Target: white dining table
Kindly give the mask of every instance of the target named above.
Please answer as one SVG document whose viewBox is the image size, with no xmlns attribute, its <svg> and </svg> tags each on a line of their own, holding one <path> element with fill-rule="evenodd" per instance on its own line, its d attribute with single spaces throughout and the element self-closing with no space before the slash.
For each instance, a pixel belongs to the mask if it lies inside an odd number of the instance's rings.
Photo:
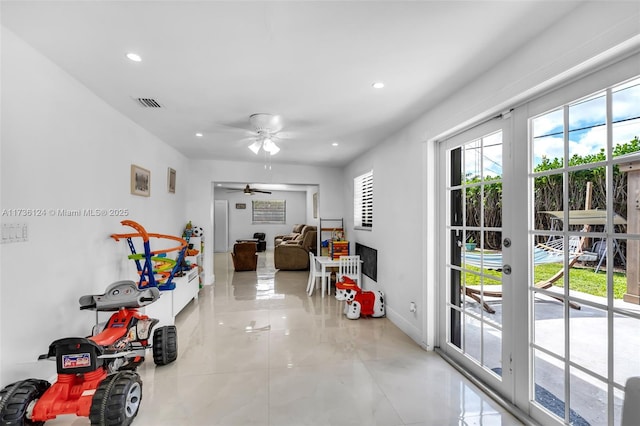
<svg viewBox="0 0 640 426">
<path fill-rule="evenodd" d="M 329 256 L 316 256 L 315 259 L 316 263 L 321 266 L 321 288 L 324 288 L 324 280 L 327 279 L 327 295 L 329 295 L 331 290 L 330 283 L 330 274 L 327 275 L 327 268 L 335 267 L 339 267 L 339 259 L 333 259 Z M 322 297 L 324 297 L 326 293 L 322 292 Z M 360 282 L 360 277 L 358 280 L 358 285 Z"/>
</svg>

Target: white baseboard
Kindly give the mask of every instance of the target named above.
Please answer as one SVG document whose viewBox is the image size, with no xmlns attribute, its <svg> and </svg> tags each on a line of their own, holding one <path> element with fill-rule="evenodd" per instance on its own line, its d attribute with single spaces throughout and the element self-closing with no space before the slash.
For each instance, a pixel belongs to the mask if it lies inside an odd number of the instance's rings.
<svg viewBox="0 0 640 426">
<path fill-rule="evenodd" d="M 428 350 L 427 345 L 424 341 L 423 343 L 422 333 L 420 329 L 416 327 L 396 312 L 387 306 L 386 309 L 386 315 L 389 320 L 395 325 L 399 328 L 412 339 L 421 347 L 426 350 Z"/>
</svg>

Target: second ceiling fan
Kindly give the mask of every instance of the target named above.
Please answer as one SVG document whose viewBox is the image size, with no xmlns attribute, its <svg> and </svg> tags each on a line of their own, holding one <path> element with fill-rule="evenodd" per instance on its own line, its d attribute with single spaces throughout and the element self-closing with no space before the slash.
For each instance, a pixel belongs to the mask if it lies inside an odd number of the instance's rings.
<svg viewBox="0 0 640 426">
<path fill-rule="evenodd" d="M 238 189 L 228 191 L 230 192 L 234 192 L 241 191 L 246 195 L 253 195 L 253 193 L 258 193 L 271 194 L 271 192 L 269 191 L 262 190 L 253 188 L 248 184 L 247 184 L 244 189 Z"/>
</svg>

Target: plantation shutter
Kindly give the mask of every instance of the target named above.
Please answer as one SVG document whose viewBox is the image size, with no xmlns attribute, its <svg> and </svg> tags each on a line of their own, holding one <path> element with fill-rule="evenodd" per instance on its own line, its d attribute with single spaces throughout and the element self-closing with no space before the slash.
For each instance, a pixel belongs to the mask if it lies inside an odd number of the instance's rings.
<svg viewBox="0 0 640 426">
<path fill-rule="evenodd" d="M 371 229 L 373 225 L 373 170 L 354 178 L 354 224 L 355 228 L 366 229 Z"/>
</svg>

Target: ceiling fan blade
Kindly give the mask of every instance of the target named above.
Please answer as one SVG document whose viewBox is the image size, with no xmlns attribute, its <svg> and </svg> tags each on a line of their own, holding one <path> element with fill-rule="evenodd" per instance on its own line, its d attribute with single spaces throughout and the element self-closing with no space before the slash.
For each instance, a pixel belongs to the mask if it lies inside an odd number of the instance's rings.
<svg viewBox="0 0 640 426">
<path fill-rule="evenodd" d="M 273 192 L 268 191 L 253 189 L 250 191 L 255 192 L 267 194 L 271 194 Z"/>
<path fill-rule="evenodd" d="M 250 125 L 249 121 L 245 118 L 236 120 L 220 122 L 216 123 L 217 126 L 229 128 L 234 129 L 245 130 L 250 129 Z"/>
<path fill-rule="evenodd" d="M 277 133 L 273 135 L 274 138 L 279 139 L 292 139 L 299 138 L 301 137 L 299 132 L 283 131 Z"/>
</svg>

